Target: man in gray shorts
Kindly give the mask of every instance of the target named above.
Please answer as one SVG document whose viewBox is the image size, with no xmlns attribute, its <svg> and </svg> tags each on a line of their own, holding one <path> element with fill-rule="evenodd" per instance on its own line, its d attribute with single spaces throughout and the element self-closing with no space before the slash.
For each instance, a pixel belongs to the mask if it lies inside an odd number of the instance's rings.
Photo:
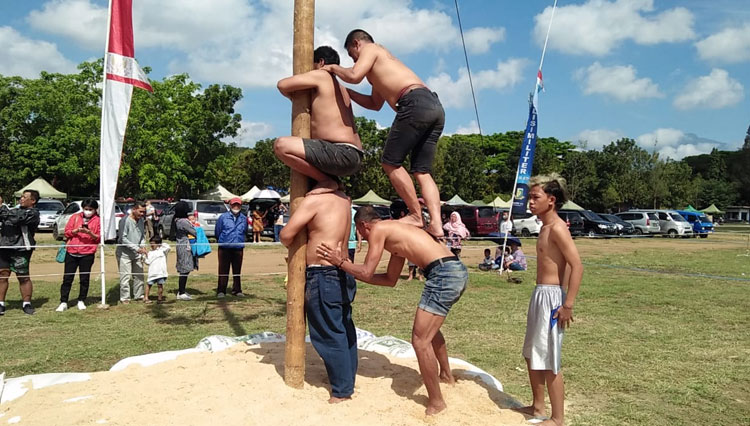
<svg viewBox="0 0 750 426">
<path fill-rule="evenodd" d="M 289 136 L 278 138 L 274 144 L 274 150 L 278 158 L 291 168 L 317 181 L 317 185 L 310 194 L 338 191 L 337 177 L 356 174 L 361 169 L 363 157 L 362 145 L 357 132 L 348 92 L 339 83 L 336 77 L 321 69 L 325 64 L 339 64 L 339 54 L 331 47 L 321 46 L 314 51 L 314 70 L 280 80 L 276 86 L 284 96 L 291 97 L 294 92 L 305 90 L 312 90 L 311 126 L 311 139 Z"/>
<path fill-rule="evenodd" d="M 363 264 L 351 263 L 339 244 L 335 247 L 322 241 L 317 247 L 317 255 L 361 281 L 376 285 L 394 287 L 398 281 L 406 258 L 425 271 L 426 282 L 413 324 L 412 341 L 422 377 L 428 394 L 427 415 L 436 414 L 447 408 L 440 389 L 440 383 L 454 383 L 448 359 L 446 343 L 440 329 L 451 308 L 462 296 L 468 281 L 468 273 L 466 267 L 444 244 L 440 244 L 424 230 L 397 220 L 381 220 L 377 212 L 371 206 L 360 207 L 355 216 L 355 225 L 357 230 L 368 243 L 368 251 Z M 375 273 L 385 250 L 391 253 L 386 273 Z"/>
</svg>

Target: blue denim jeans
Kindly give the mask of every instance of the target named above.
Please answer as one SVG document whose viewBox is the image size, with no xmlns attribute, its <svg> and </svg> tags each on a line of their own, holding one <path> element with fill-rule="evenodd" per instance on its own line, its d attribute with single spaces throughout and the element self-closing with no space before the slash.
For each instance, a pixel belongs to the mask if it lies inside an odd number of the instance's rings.
<svg viewBox="0 0 750 426">
<path fill-rule="evenodd" d="M 468 272 L 465 266 L 461 261 L 456 260 L 452 260 L 440 264 L 427 271 L 425 285 L 421 299 L 418 307 L 423 310 L 430 313 L 441 316 L 446 316 L 453 305 L 459 300 L 465 289 L 468 281 Z"/>
<path fill-rule="evenodd" d="M 358 363 L 356 330 L 353 323 L 351 305 L 356 293 L 356 282 L 352 276 L 333 266 L 309 266 L 306 271 L 305 308 L 309 328 L 311 343 L 324 362 L 331 386 L 331 394 L 335 397 L 343 398 L 352 396 Z"/>
<path fill-rule="evenodd" d="M 274 242 L 280 242 L 280 233 L 283 228 L 284 225 L 280 225 L 274 224 Z"/>
</svg>

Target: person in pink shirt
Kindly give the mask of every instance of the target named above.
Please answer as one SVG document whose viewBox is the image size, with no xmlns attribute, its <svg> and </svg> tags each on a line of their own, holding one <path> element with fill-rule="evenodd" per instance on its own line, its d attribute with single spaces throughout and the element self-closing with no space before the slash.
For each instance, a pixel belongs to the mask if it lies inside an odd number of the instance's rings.
<svg viewBox="0 0 750 426">
<path fill-rule="evenodd" d="M 64 275 L 61 287 L 60 306 L 55 310 L 60 313 L 68 308 L 68 300 L 76 270 L 79 271 L 80 288 L 77 305 L 79 310 L 86 309 L 85 300 L 88 293 L 91 269 L 95 259 L 95 255 L 100 239 L 100 218 L 97 213 L 98 201 L 91 199 L 85 199 L 81 205 L 83 210 L 71 216 L 65 228 L 64 234 L 67 241 L 64 268 Z"/>
<path fill-rule="evenodd" d="M 445 235 L 447 244 L 453 254 L 459 257 L 462 249 L 462 240 L 468 239 L 470 237 L 470 233 L 462 221 L 458 212 L 455 211 L 450 214 L 450 221 L 443 226 L 446 235 Z"/>
</svg>

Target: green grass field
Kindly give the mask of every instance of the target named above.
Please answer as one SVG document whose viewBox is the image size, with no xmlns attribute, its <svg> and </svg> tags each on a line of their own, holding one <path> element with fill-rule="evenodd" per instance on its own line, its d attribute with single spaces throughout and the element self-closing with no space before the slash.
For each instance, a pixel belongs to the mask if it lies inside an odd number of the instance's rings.
<svg viewBox="0 0 750 426">
<path fill-rule="evenodd" d="M 750 258 L 745 255 L 747 235 L 713 235 L 707 239 L 575 240 L 585 263 L 584 278 L 575 311 L 575 323 L 566 335 L 563 352 L 568 424 L 585 425 L 750 424 Z M 243 335 L 266 330 L 285 333 L 285 293 L 282 277 L 247 277 L 243 284 L 249 297 L 218 302 L 213 296 L 214 279 L 207 276 L 188 281 L 194 302 L 175 302 L 173 291 L 167 304 L 146 306 L 138 303 L 81 311 L 54 312 L 59 295 L 59 282 L 36 282 L 34 298 L 37 314 L 32 317 L 21 314 L 17 285 L 12 278 L 8 297 L 9 311 L 0 320 L 0 369 L 10 377 L 47 372 L 73 372 L 105 370 L 121 358 L 151 352 L 192 347 L 206 334 Z M 451 356 L 462 358 L 490 372 L 504 384 L 506 392 L 527 404 L 531 396 L 521 351 L 528 300 L 535 278 L 533 258 L 529 257 L 530 272 L 520 273 L 524 284 L 511 284 L 492 273 L 482 273 L 472 267 L 470 286 L 443 326 Z M 392 335 L 408 340 L 415 308 L 421 292 L 421 283 L 401 281 L 393 290 L 360 284 L 355 304 L 355 325 L 379 335 Z M 475 241 L 465 248 L 464 258 L 478 255 L 487 244 Z M 524 240 L 526 255 L 534 255 L 534 240 Z M 109 304 L 117 300 L 117 290 L 111 282 L 108 296 Z M 92 282 L 91 304 L 96 304 L 97 282 Z M 177 281 L 171 277 L 167 288 L 174 291 Z"/>
</svg>

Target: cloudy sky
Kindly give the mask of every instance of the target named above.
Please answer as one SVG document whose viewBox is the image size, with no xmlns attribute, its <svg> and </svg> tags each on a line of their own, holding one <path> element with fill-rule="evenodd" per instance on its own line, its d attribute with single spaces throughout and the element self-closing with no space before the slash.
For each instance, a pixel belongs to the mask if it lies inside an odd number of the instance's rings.
<svg viewBox="0 0 750 426">
<path fill-rule="evenodd" d="M 742 144 L 750 119 L 750 10 L 743 0 L 560 0 L 557 7 L 543 70 L 546 91 L 540 97 L 539 134 L 598 148 L 622 136 L 636 139 L 643 147 L 677 159 L 710 151 L 712 147 L 734 150 Z M 290 130 L 290 103 L 275 90 L 277 80 L 291 74 L 293 0 L 133 0 L 136 53 L 140 66 L 150 66 L 153 80 L 184 72 L 202 84 L 221 83 L 243 88 L 244 98 L 237 107 L 243 118 L 243 132 L 236 142 L 250 147 L 257 139 L 287 134 Z M 349 29 L 364 28 L 415 71 L 439 95 L 446 109 L 446 133 L 476 133 L 477 125 L 454 4 L 451 0 L 316 0 L 315 44 L 328 44 L 340 51 L 343 66 L 352 65 L 342 46 Z M 524 129 L 528 94 L 533 88 L 553 1 L 461 0 L 459 5 L 483 134 Z M 75 72 L 76 64 L 102 56 L 105 43 L 107 2 L 103 0 L 0 0 L 0 74 L 34 78 L 40 71 Z M 377 113 L 357 108 L 355 112 L 388 127 L 395 115 L 386 105 Z M 358 87 L 369 92 L 366 82 Z"/>
</svg>

